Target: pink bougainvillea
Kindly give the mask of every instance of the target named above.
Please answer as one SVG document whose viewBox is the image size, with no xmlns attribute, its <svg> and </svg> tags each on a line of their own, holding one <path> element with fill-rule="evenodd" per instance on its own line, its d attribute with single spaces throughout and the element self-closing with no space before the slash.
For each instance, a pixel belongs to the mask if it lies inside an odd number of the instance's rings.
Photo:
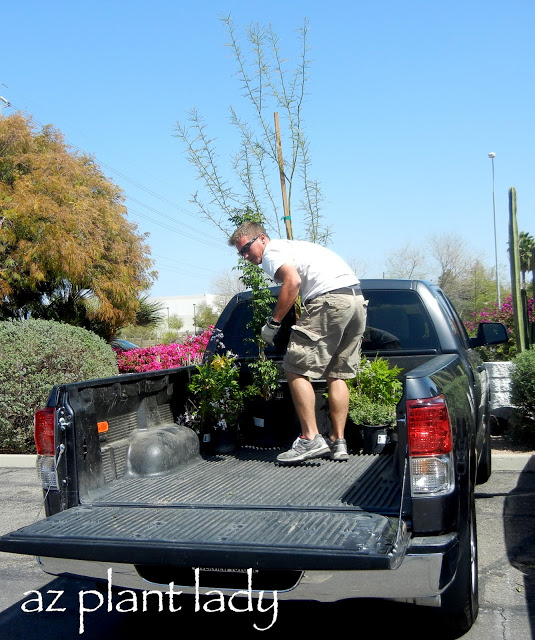
<svg viewBox="0 0 535 640">
<path fill-rule="evenodd" d="M 200 335 L 188 337 L 183 343 L 179 344 L 160 345 L 144 348 L 135 349 L 117 354 L 117 360 L 120 373 L 132 373 L 152 371 L 173 368 L 200 363 L 213 331 L 212 325 Z"/>
<path fill-rule="evenodd" d="M 502 345 L 495 347 L 481 348 L 481 352 L 485 359 L 492 360 L 509 360 L 513 358 L 517 352 L 515 340 L 515 334 L 512 296 L 508 296 L 503 302 L 501 307 L 496 303 L 477 312 L 471 314 L 472 319 L 464 323 L 470 335 L 476 335 L 477 330 L 479 323 L 492 322 L 500 322 L 506 325 L 509 333 L 509 341 Z M 527 305 L 528 319 L 531 323 L 535 321 L 535 307 L 533 298 L 527 298 Z"/>
<path fill-rule="evenodd" d="M 505 299 L 500 308 L 495 302 L 495 304 L 472 314 L 473 320 L 466 322 L 465 324 L 469 332 L 475 332 L 479 323 L 484 322 L 501 322 L 508 326 L 510 330 L 514 326 L 512 296 L 511 295 Z M 535 317 L 534 302 L 533 298 L 527 298 L 528 317 L 530 322 L 535 321 Z"/>
</svg>

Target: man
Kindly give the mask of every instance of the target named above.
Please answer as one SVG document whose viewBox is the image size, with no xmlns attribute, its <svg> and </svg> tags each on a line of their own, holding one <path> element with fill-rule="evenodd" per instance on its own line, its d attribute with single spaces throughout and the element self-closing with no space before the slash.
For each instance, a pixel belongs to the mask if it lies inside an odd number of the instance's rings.
<svg viewBox="0 0 535 640">
<path fill-rule="evenodd" d="M 257 223 L 245 222 L 229 238 L 229 244 L 236 247 L 242 257 L 259 266 L 282 286 L 272 316 L 262 330 L 262 339 L 271 344 L 284 318 L 300 294 L 303 311 L 297 323 L 293 326 L 283 365 L 302 432 L 290 450 L 279 455 L 276 460 L 283 463 L 299 462 L 329 454 L 336 460 L 348 460 L 348 453 L 344 433 L 349 403 L 349 393 L 345 380 L 355 377 L 360 355 L 360 345 L 365 327 L 367 302 L 363 298 L 357 277 L 348 265 L 331 250 L 311 242 L 270 239 L 264 228 Z M 327 380 L 332 430 L 329 444 L 318 431 L 315 412 L 315 393 L 309 379 L 323 378 Z"/>
</svg>

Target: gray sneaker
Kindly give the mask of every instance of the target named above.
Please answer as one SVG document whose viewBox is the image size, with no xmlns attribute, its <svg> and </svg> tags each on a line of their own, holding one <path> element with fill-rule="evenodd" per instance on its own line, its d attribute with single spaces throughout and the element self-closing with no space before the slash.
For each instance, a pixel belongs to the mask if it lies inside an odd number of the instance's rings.
<svg viewBox="0 0 535 640">
<path fill-rule="evenodd" d="M 330 442 L 331 459 L 341 461 L 348 460 L 349 456 L 348 454 L 346 440 L 344 439 L 337 439 Z"/>
<path fill-rule="evenodd" d="M 322 436 L 318 433 L 313 440 L 310 440 L 299 437 L 294 441 L 291 449 L 278 455 L 277 457 L 277 461 L 284 463 L 300 462 L 311 459 L 324 456 L 330 452 L 330 447 Z"/>
</svg>

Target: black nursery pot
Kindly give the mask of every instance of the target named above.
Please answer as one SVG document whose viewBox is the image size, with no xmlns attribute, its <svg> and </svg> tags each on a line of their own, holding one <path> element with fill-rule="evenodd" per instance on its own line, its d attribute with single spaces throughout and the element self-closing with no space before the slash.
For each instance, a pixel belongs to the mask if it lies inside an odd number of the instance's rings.
<svg viewBox="0 0 535 640">
<path fill-rule="evenodd" d="M 389 443 L 388 425 L 365 425 L 361 427 L 363 444 L 363 452 L 366 454 L 381 454 Z"/>
</svg>

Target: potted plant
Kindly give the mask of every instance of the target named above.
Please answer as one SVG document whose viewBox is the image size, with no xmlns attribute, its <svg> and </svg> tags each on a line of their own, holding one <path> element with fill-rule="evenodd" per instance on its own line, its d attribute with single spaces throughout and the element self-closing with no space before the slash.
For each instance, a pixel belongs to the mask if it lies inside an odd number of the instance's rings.
<svg viewBox="0 0 535 640">
<path fill-rule="evenodd" d="M 249 395 L 254 397 L 252 404 L 252 418 L 255 440 L 268 441 L 273 434 L 268 434 L 269 428 L 267 423 L 271 414 L 276 413 L 277 392 L 280 388 L 282 373 L 280 365 L 274 360 L 269 358 L 265 352 L 267 344 L 261 337 L 261 329 L 271 315 L 276 299 L 270 290 L 266 277 L 260 268 L 241 258 L 239 262 L 242 272 L 241 279 L 246 288 L 251 290 L 251 305 L 252 315 L 251 319 L 247 324 L 247 328 L 252 330 L 253 338 L 250 338 L 252 359 L 246 364 L 250 376 Z M 258 427 L 264 428 L 259 432 Z"/>
<path fill-rule="evenodd" d="M 240 384 L 240 371 L 234 354 L 228 352 L 223 355 L 214 355 L 206 359 L 203 363 L 196 366 L 197 372 L 192 376 L 189 386 L 192 396 L 191 400 L 194 407 L 190 424 L 200 435 L 202 444 L 205 450 L 212 450 L 216 453 L 229 453 L 236 448 L 239 420 L 244 410 L 246 398 L 253 394 L 254 389 Z"/>
<path fill-rule="evenodd" d="M 393 428 L 396 422 L 396 407 L 402 395 L 402 384 L 399 379 L 400 367 L 390 367 L 387 359 L 377 357 L 370 361 L 365 358 L 361 360 L 356 378 L 348 381 L 350 395 L 349 402 L 349 420 L 360 429 L 365 453 L 380 453 L 391 439 Z"/>
</svg>

